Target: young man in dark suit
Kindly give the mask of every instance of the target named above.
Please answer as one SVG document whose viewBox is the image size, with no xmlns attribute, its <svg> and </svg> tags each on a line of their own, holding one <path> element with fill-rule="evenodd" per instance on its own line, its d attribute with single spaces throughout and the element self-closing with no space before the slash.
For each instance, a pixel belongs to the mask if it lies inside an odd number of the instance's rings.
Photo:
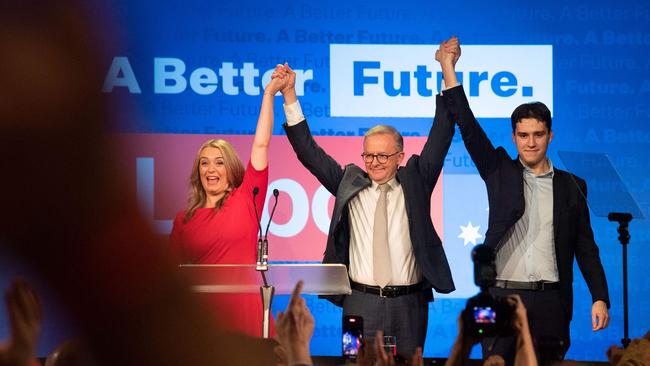
<svg viewBox="0 0 650 366">
<path fill-rule="evenodd" d="M 512 138 L 519 155 L 512 160 L 503 147 L 495 148 L 473 115 L 462 87 L 456 79 L 455 64 L 461 52 L 458 40 L 454 37 L 440 48 L 442 53 L 452 53 L 454 57 L 442 57 L 448 62 L 441 67 L 448 88 L 442 92 L 446 106 L 459 126 L 466 147 L 487 187 L 489 206 L 489 221 L 484 243 L 493 248 L 496 254 L 497 278 L 496 287 L 491 290 L 493 294 L 500 296 L 519 293 L 527 309 L 531 332 L 539 347 L 549 341 L 558 345 L 560 356 L 564 356 L 570 344 L 569 327 L 572 316 L 572 303 L 573 263 L 575 257 L 592 295 L 592 322 L 594 331 L 606 328 L 609 321 L 609 301 L 607 283 L 591 227 L 586 199 L 587 190 L 584 180 L 554 167 L 547 155 L 548 146 L 553 137 L 551 114 L 545 104 L 537 102 L 524 104 L 516 108 L 511 117 Z M 482 343 L 484 356 L 499 354 L 512 361 L 515 345 L 512 339 L 489 338 Z"/>
<path fill-rule="evenodd" d="M 353 293 L 348 296 L 329 297 L 329 301 L 343 307 L 343 314 L 363 316 L 365 335 L 372 338 L 377 330 L 383 330 L 385 335 L 397 336 L 397 349 L 400 354 L 412 355 L 417 347 L 424 347 L 428 318 L 428 304 L 433 298 L 431 288 L 441 293 L 449 293 L 455 289 L 441 241 L 434 229 L 430 214 L 431 196 L 453 136 L 455 128 L 439 95 L 436 100 L 437 106 L 435 120 L 420 155 L 412 155 L 404 166 L 400 166 L 404 158 L 402 137 L 392 126 L 374 126 L 365 134 L 362 155 L 365 170 L 353 163 L 343 167 L 317 145 L 302 113 L 291 80 L 288 87 L 281 91 L 284 97 L 287 122 L 284 126 L 289 140 L 300 161 L 336 199 L 333 211 L 323 263 L 342 263 L 347 266 Z M 286 64 L 283 77 L 296 78 Z"/>
</svg>

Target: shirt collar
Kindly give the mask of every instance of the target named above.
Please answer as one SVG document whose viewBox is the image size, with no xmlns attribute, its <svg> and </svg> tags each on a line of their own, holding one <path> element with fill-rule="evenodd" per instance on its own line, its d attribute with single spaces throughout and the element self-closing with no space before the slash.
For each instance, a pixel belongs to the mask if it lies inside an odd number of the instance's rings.
<svg viewBox="0 0 650 366">
<path fill-rule="evenodd" d="M 394 189 L 399 186 L 400 183 L 397 181 L 396 176 L 387 182 L 385 183 L 388 184 L 390 186 L 391 190 Z M 377 182 L 373 181 L 371 181 L 371 187 L 369 187 L 373 190 L 378 190 L 379 185 Z"/>
<path fill-rule="evenodd" d="M 542 173 L 538 175 L 537 175 L 525 164 L 523 160 L 519 157 L 519 160 L 523 167 L 525 173 L 537 178 L 548 177 L 553 178 L 554 174 L 554 167 L 552 162 L 550 158 L 547 157 L 546 159 L 548 163 L 549 167 L 548 171 Z"/>
</svg>

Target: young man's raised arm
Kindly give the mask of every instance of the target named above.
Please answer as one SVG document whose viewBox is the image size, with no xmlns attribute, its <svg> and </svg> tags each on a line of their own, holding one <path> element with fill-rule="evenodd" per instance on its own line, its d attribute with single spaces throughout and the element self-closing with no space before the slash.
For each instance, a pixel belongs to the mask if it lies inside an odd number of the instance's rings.
<svg viewBox="0 0 650 366">
<path fill-rule="evenodd" d="M 491 170 L 495 168 L 497 163 L 497 152 L 489 139 L 474 116 L 471 110 L 463 88 L 458 82 L 455 69 L 456 62 L 460 56 L 461 52 L 459 43 L 456 37 L 452 37 L 449 41 L 445 42 L 441 45 L 439 58 L 440 58 L 444 81 L 448 88 L 443 91 L 443 96 L 452 117 L 458 125 L 465 145 L 481 176 L 485 179 Z"/>
</svg>

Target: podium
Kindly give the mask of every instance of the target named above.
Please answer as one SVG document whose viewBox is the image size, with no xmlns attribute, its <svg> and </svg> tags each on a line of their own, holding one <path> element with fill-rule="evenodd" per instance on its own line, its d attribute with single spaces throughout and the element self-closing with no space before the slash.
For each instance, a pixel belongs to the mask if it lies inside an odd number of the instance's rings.
<svg viewBox="0 0 650 366">
<path fill-rule="evenodd" d="M 270 309 L 274 294 L 291 294 L 296 284 L 300 279 L 304 282 L 302 292 L 306 294 L 317 295 L 350 295 L 351 291 L 347 269 L 344 264 L 268 264 L 266 271 L 258 271 L 256 264 L 230 264 L 196 265 L 188 264 L 179 266 L 182 274 L 190 283 L 193 292 L 202 293 L 240 294 L 253 293 L 260 293 L 262 297 L 263 311 L 263 338 L 269 338 L 270 316 Z"/>
</svg>

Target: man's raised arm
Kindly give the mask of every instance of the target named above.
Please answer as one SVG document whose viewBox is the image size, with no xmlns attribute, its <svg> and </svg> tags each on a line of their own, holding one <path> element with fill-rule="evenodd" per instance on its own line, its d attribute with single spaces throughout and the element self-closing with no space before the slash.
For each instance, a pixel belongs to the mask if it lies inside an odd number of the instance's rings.
<svg viewBox="0 0 650 366">
<path fill-rule="evenodd" d="M 439 52 L 435 57 L 440 60 L 444 81 L 448 88 L 443 91 L 443 97 L 450 112 L 453 118 L 458 125 L 465 145 L 481 176 L 484 180 L 490 171 L 496 166 L 497 160 L 497 152 L 489 139 L 474 116 L 471 110 L 462 86 L 458 82 L 455 70 L 455 65 L 461 54 L 460 43 L 456 37 L 452 37 L 450 40 L 442 43 Z"/>
</svg>

